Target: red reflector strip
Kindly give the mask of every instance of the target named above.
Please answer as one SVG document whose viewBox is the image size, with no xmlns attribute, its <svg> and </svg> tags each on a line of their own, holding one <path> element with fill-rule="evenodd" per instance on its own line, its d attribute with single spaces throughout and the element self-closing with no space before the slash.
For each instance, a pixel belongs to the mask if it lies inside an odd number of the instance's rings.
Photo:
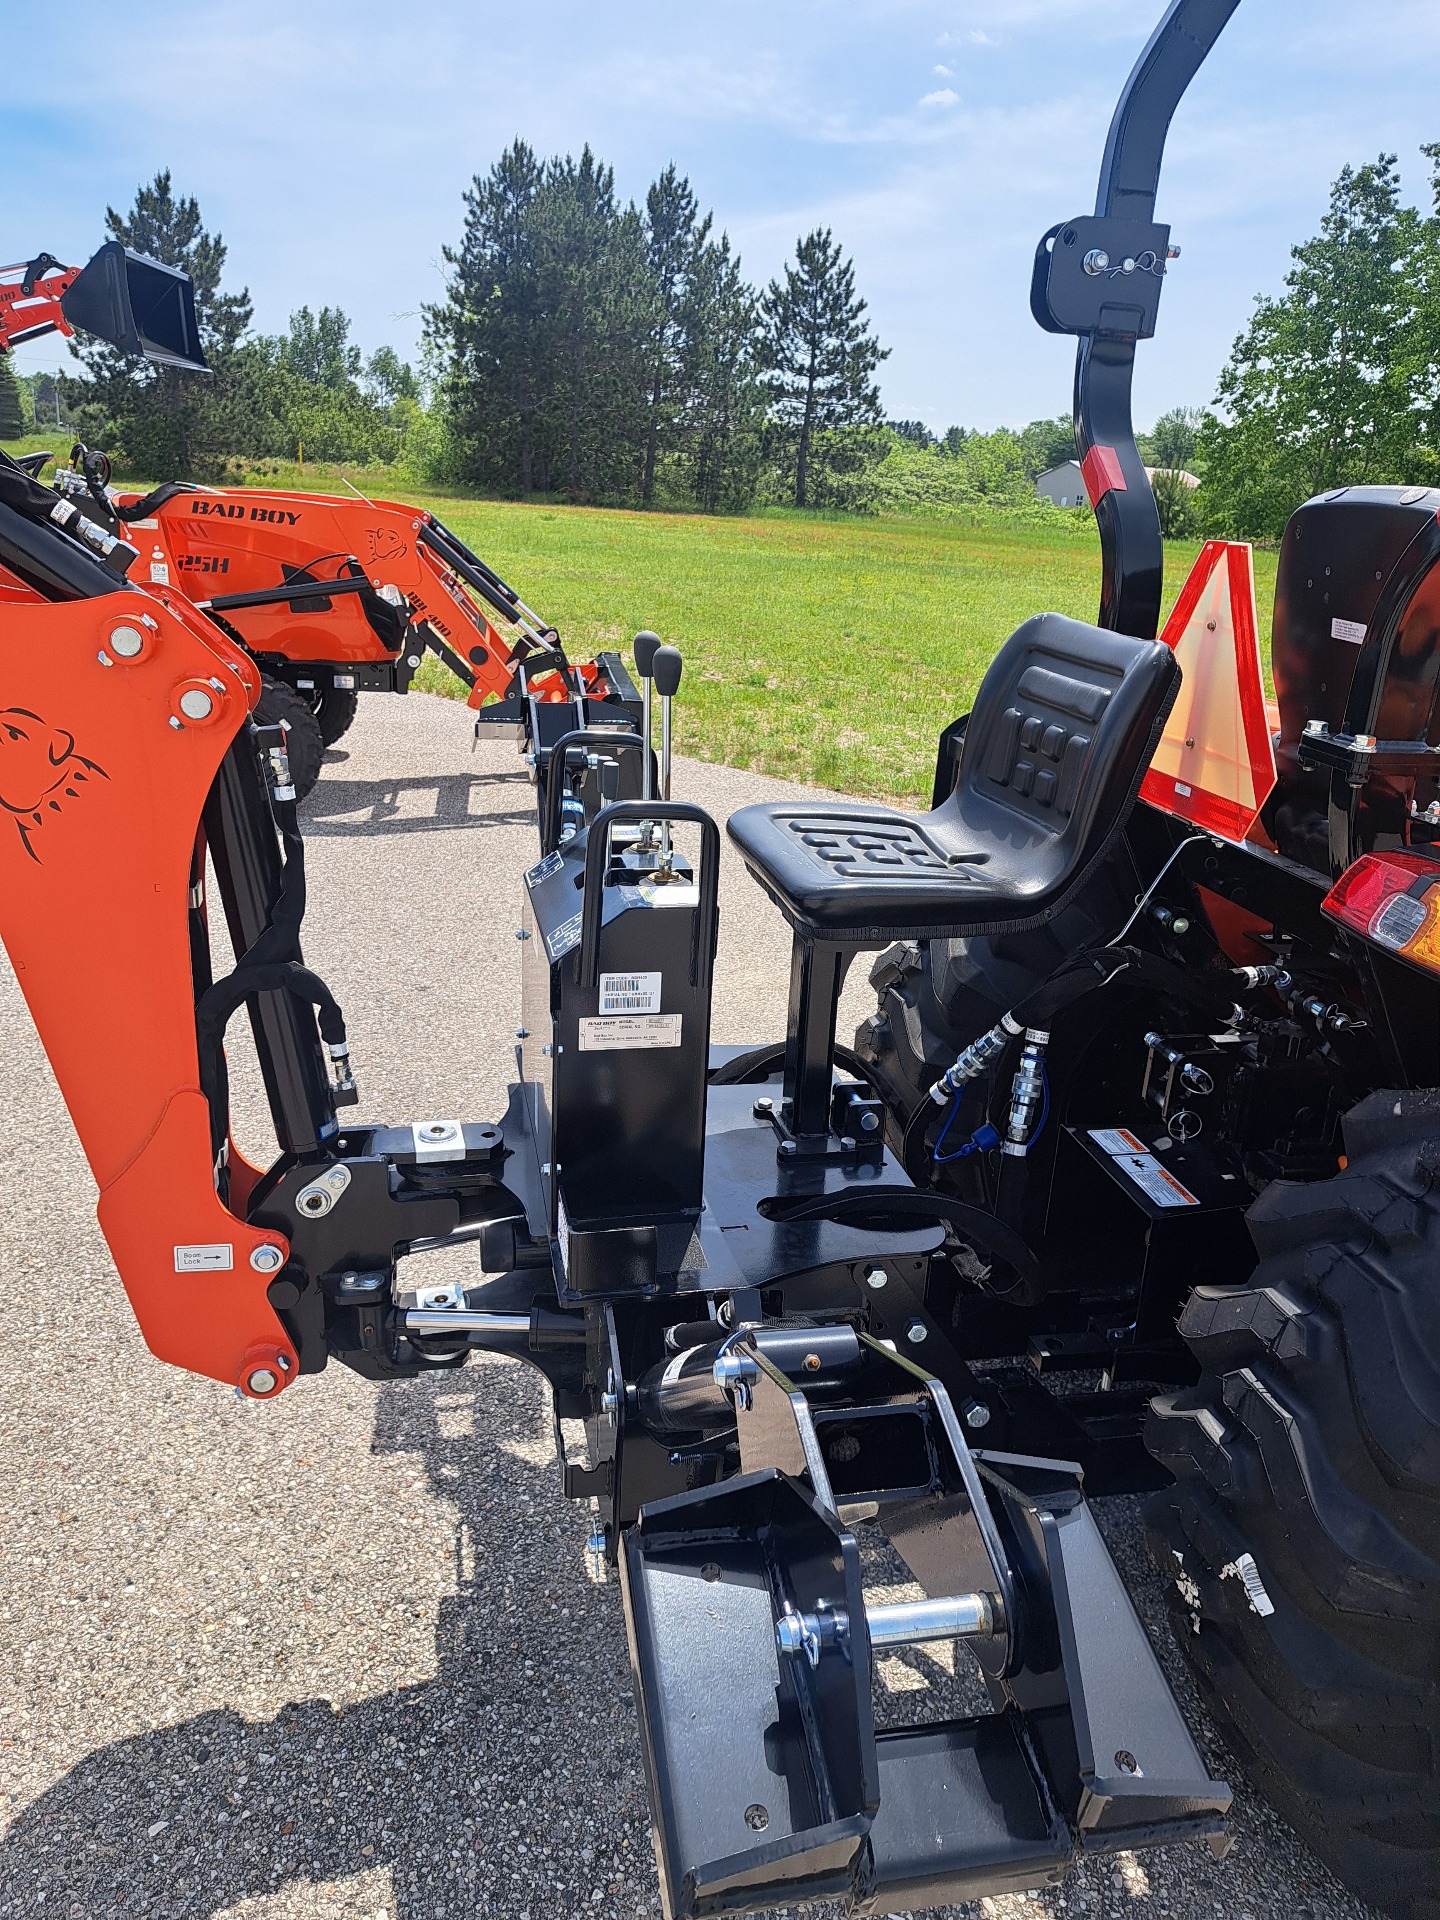
<svg viewBox="0 0 1440 1920">
<path fill-rule="evenodd" d="M 1091 447 L 1081 463 L 1082 477 L 1092 509 L 1110 490 L 1123 491 L 1128 490 L 1118 454 L 1113 447 L 1097 445 Z"/>
</svg>

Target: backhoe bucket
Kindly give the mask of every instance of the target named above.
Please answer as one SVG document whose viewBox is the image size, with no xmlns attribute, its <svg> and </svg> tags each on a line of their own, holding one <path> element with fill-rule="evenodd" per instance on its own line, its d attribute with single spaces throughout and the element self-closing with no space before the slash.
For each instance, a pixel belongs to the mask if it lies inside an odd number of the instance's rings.
<svg viewBox="0 0 1440 1920">
<path fill-rule="evenodd" d="M 130 353 L 164 364 L 209 371 L 201 346 L 191 276 L 131 251 L 116 240 L 102 246 L 60 299 L 66 321 Z"/>
</svg>

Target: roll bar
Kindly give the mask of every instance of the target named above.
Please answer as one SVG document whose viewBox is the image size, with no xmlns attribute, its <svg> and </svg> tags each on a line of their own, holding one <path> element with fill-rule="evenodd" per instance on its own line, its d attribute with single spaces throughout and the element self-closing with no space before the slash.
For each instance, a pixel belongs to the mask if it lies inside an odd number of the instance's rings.
<svg viewBox="0 0 1440 1920">
<path fill-rule="evenodd" d="M 1240 0 L 1172 0 L 1126 82 L 1112 119 L 1100 171 L 1094 215 L 1060 222 L 1043 236 L 1037 249 L 1031 288 L 1031 313 L 1046 331 L 1079 335 L 1074 394 L 1075 443 L 1100 533 L 1103 565 L 1099 625 L 1143 639 L 1156 635 L 1163 583 L 1163 550 L 1156 504 L 1134 440 L 1132 385 L 1136 343 L 1153 335 L 1167 261 L 1179 251 L 1170 247 L 1169 227 L 1154 221 L 1155 200 L 1166 135 L 1179 102 Z"/>
</svg>

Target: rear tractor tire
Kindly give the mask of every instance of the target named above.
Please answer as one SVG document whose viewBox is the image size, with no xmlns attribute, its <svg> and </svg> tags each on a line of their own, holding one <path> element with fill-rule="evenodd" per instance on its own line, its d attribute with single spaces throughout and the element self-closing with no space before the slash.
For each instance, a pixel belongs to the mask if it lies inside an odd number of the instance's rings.
<svg viewBox="0 0 1440 1920">
<path fill-rule="evenodd" d="M 1197 1386 L 1153 1402 L 1146 1444 L 1177 1480 L 1145 1505 L 1150 1551 L 1167 1580 L 1170 1620 L 1210 1708 L 1254 1783 L 1344 1883 L 1397 1920 L 1440 1920 L 1440 1095 L 1430 1091 L 1374 1093 L 1345 1119 L 1349 1164 L 1334 1178 L 1310 1184 L 1275 1183 L 1248 1213 L 1260 1263 L 1244 1287 L 1200 1287 L 1184 1306 L 1179 1327 L 1202 1370 Z"/>
<path fill-rule="evenodd" d="M 287 728 L 286 743 L 292 780 L 298 800 L 306 798 L 318 781 L 325 750 L 325 743 L 317 715 L 305 697 L 285 683 L 268 677 L 263 679 L 261 696 L 253 717 L 258 726 L 274 726 L 283 722 Z"/>
</svg>

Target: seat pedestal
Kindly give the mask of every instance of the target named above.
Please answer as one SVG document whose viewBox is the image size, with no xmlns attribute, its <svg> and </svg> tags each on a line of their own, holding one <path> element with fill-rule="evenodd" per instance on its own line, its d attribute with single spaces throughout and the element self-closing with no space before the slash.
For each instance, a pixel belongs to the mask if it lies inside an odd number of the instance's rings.
<svg viewBox="0 0 1440 1920">
<path fill-rule="evenodd" d="M 830 1136 L 832 1069 L 839 998 L 851 961 L 861 948 L 858 943 L 811 940 L 798 931 L 793 941 L 782 1093 L 782 1118 L 794 1140 L 794 1150 L 801 1154 L 823 1149 Z"/>
</svg>

